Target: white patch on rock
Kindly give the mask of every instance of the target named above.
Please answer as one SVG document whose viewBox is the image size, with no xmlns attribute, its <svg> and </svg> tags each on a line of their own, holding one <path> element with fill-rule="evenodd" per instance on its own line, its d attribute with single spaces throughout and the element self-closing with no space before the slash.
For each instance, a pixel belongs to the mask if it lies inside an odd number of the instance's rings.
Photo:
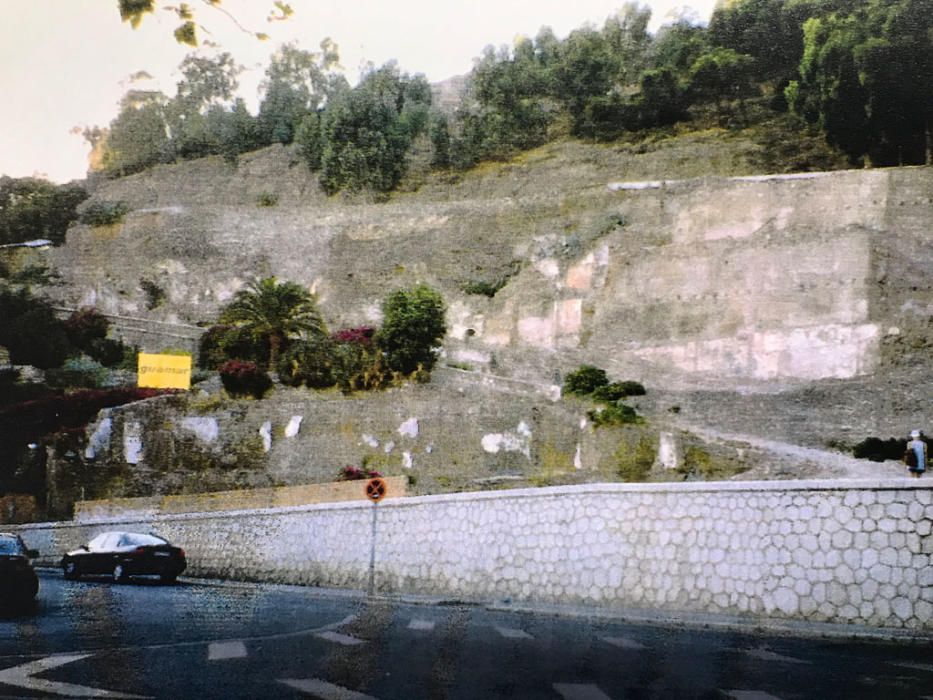
<svg viewBox="0 0 933 700">
<path fill-rule="evenodd" d="M 299 415 L 293 415 L 291 418 L 284 432 L 285 437 L 290 438 L 295 437 L 299 432 L 303 417 Z"/>
<path fill-rule="evenodd" d="M 265 421 L 259 429 L 259 434 L 263 441 L 263 448 L 265 452 L 270 452 L 272 440 L 271 429 L 271 421 Z"/>
<path fill-rule="evenodd" d="M 514 432 L 496 433 L 485 434 L 481 440 L 482 447 L 487 453 L 510 452 L 519 452 L 530 460 L 530 447 L 532 432 L 530 427 L 522 420 Z"/>
<path fill-rule="evenodd" d="M 361 437 L 363 443 L 370 447 L 374 449 L 378 447 L 380 443 L 375 437 L 368 434 L 363 434 Z"/>
<path fill-rule="evenodd" d="M 550 258 L 545 258 L 535 262 L 534 266 L 537 271 L 544 276 L 550 279 L 553 279 L 559 276 L 560 270 L 557 260 Z"/>
<path fill-rule="evenodd" d="M 419 423 L 417 417 L 412 417 L 402 423 L 398 429 L 398 433 L 403 436 L 415 438 L 419 435 Z"/>
<path fill-rule="evenodd" d="M 403 468 L 410 469 L 413 467 L 413 461 L 412 454 L 406 450 L 402 455 L 403 459 L 402 460 L 402 464 Z"/>
<path fill-rule="evenodd" d="M 575 469 L 580 470 L 583 468 L 582 459 L 582 445 L 578 443 L 577 445 L 573 462 Z"/>
<path fill-rule="evenodd" d="M 681 463 L 681 451 L 679 441 L 673 433 L 667 432 L 661 432 L 659 436 L 659 445 L 658 449 L 657 460 L 661 467 L 668 470 L 672 470 L 678 468 Z"/>
<path fill-rule="evenodd" d="M 185 417 L 181 422 L 181 427 L 195 434 L 198 439 L 205 443 L 211 443 L 217 440 L 219 436 L 219 426 L 217 420 L 211 417 Z"/>
<path fill-rule="evenodd" d="M 112 418 L 107 414 L 97 426 L 88 440 L 88 444 L 85 450 L 85 457 L 88 459 L 95 459 L 98 453 L 109 448 L 112 430 Z"/>
<path fill-rule="evenodd" d="M 141 427 L 139 422 L 125 423 L 123 440 L 124 446 L 124 455 L 125 461 L 129 464 L 137 464 L 143 459 L 143 445 L 141 435 Z"/>
<path fill-rule="evenodd" d="M 394 441 L 388 441 L 384 446 L 384 450 L 386 454 L 388 454 L 392 452 L 395 446 L 395 445 Z"/>
</svg>

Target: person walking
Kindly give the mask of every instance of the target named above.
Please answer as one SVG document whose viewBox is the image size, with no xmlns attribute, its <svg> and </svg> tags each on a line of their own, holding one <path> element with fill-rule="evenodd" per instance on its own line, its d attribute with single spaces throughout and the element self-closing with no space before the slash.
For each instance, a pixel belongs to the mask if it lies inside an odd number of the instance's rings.
<svg viewBox="0 0 933 700">
<path fill-rule="evenodd" d="M 907 464 L 909 473 L 915 478 L 919 478 L 925 470 L 928 452 L 927 444 L 922 435 L 921 430 L 913 430 L 910 435 L 911 439 L 906 446 L 905 461 Z"/>
</svg>

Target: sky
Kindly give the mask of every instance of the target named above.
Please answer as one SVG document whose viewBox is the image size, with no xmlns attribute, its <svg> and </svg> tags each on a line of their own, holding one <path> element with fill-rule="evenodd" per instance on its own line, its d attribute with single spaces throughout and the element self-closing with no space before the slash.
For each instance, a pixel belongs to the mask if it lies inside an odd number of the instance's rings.
<svg viewBox="0 0 933 700">
<path fill-rule="evenodd" d="M 120 21 L 116 0 L 0 0 L 0 174 L 15 177 L 40 176 L 59 183 L 85 177 L 89 147 L 81 136 L 70 132 L 76 127 L 105 126 L 117 115 L 119 99 L 130 87 L 161 90 L 172 97 L 179 78 L 177 66 L 192 48 L 176 44 L 171 31 L 180 23 L 174 14 L 161 10 L 146 16 L 138 30 Z M 240 92 L 254 113 L 262 75 L 271 53 L 283 43 L 296 42 L 301 49 L 316 50 L 324 38 L 336 41 L 347 80 L 354 84 L 366 62 L 379 66 L 394 58 L 403 72 L 422 73 L 433 82 L 469 72 L 485 46 L 512 45 L 517 36 L 534 36 L 542 26 L 550 26 L 561 39 L 574 29 L 588 23 L 598 26 L 622 7 L 624 0 L 474 0 L 470 2 L 437 0 L 289 0 L 295 14 L 286 22 L 266 22 L 273 0 L 224 0 L 222 7 L 250 32 L 265 32 L 271 39 L 262 42 L 238 28 L 228 17 L 199 0 L 187 0 L 197 11 L 197 20 L 211 32 L 209 37 L 246 69 L 240 77 Z M 702 22 L 709 19 L 715 0 L 642 0 L 652 11 L 652 31 L 684 8 Z M 154 77 L 144 83 L 130 84 L 129 77 L 142 70 Z"/>
</svg>

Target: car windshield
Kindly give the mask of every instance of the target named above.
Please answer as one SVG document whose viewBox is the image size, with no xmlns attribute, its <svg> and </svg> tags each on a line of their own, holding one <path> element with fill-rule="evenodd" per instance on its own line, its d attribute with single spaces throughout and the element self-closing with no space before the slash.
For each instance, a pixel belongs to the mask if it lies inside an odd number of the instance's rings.
<svg viewBox="0 0 933 700">
<path fill-rule="evenodd" d="M 124 533 L 120 539 L 119 546 L 141 546 L 164 545 L 168 543 L 166 541 L 158 537 L 151 535 L 131 533 Z"/>
<path fill-rule="evenodd" d="M 23 554 L 23 550 L 19 542 L 16 538 L 8 537 L 2 537 L 0 540 L 0 554 L 5 555 L 18 555 Z"/>
</svg>

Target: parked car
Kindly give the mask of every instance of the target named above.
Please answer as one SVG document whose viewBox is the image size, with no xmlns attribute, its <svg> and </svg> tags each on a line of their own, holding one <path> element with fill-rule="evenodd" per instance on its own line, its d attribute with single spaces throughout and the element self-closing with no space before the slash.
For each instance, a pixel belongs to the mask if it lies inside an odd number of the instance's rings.
<svg viewBox="0 0 933 700">
<path fill-rule="evenodd" d="M 83 546 L 64 555 L 61 564 L 65 579 L 76 579 L 83 575 L 111 575 L 115 582 L 126 581 L 130 576 L 145 575 L 158 576 L 163 582 L 172 582 L 187 566 L 184 550 L 155 535 L 116 531 L 100 533 Z"/>
<path fill-rule="evenodd" d="M 17 604 L 27 603 L 35 599 L 39 588 L 38 578 L 30 560 L 38 556 L 38 551 L 27 548 L 19 535 L 10 533 L 0 533 L 0 602 L 7 602 Z"/>
</svg>

